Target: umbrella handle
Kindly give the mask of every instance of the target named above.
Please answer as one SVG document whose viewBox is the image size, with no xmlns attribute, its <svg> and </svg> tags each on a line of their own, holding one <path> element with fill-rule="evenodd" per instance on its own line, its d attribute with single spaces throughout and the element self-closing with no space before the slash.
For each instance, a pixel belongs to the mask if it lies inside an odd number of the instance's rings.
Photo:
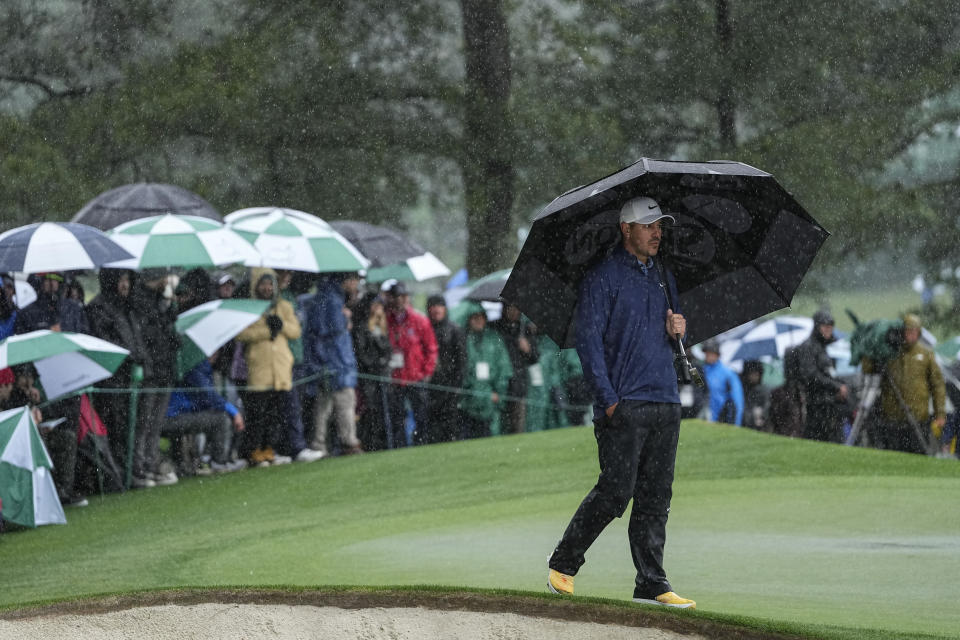
<svg viewBox="0 0 960 640">
<path fill-rule="evenodd" d="M 700 387 L 704 387 L 705 383 L 698 369 L 691 364 L 686 353 L 681 336 L 677 333 L 676 342 L 678 349 L 677 358 L 681 361 L 679 369 L 682 383 L 687 384 L 695 384 Z"/>
</svg>

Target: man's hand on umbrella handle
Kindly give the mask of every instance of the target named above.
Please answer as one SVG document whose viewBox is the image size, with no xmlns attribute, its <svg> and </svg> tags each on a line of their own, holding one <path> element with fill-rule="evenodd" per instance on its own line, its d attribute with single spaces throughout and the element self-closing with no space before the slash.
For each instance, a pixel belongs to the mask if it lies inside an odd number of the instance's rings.
<svg viewBox="0 0 960 640">
<path fill-rule="evenodd" d="M 619 403 L 617 402 L 612 405 L 605 410 L 606 415 L 608 418 L 612 417 L 612 416 L 616 409 Z"/>
<path fill-rule="evenodd" d="M 686 334 L 686 320 L 682 315 L 673 313 L 669 308 L 667 311 L 666 326 L 666 331 L 671 337 L 682 336 Z"/>
</svg>

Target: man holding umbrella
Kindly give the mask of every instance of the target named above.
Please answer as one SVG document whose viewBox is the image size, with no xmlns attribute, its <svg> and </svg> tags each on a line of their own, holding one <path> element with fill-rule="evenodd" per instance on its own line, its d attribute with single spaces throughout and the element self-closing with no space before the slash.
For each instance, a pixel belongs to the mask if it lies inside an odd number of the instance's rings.
<svg viewBox="0 0 960 640">
<path fill-rule="evenodd" d="M 589 270 L 580 284 L 576 318 L 576 346 L 586 378 L 594 396 L 594 421 L 601 472 L 596 485 L 584 499 L 549 560 L 548 586 L 555 594 L 572 595 L 575 575 L 586 560 L 584 554 L 612 519 L 622 516 L 631 497 L 633 501 L 628 537 L 637 574 L 633 598 L 635 602 L 680 608 L 695 608 L 695 602 L 673 593 L 662 566 L 666 524 L 669 510 L 681 412 L 674 359 L 673 339 L 686 333 L 686 319 L 667 301 L 679 299 L 673 276 L 654 261 L 662 239 L 662 219 L 675 219 L 662 213 L 657 202 L 645 196 L 627 201 L 620 210 L 619 227 L 622 241 L 609 256 Z"/>
</svg>

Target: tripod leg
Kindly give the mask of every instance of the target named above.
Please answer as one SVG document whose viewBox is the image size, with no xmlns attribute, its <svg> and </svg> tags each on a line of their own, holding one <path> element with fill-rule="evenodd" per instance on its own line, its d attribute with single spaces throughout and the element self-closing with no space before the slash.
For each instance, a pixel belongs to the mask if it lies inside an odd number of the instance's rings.
<svg viewBox="0 0 960 640">
<path fill-rule="evenodd" d="M 874 405 L 878 397 L 881 383 L 881 377 L 876 374 L 866 374 L 864 378 L 864 385 L 858 405 L 857 414 L 851 427 L 850 432 L 845 442 L 846 445 L 856 445 L 863 425 L 871 412 Z"/>
</svg>

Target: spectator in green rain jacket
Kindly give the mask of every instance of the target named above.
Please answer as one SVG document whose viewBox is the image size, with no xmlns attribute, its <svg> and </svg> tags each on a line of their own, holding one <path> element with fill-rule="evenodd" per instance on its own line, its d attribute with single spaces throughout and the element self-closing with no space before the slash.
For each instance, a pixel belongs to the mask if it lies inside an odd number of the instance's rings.
<svg viewBox="0 0 960 640">
<path fill-rule="evenodd" d="M 466 369 L 463 381 L 464 394 L 460 402 L 461 431 L 464 439 L 483 437 L 493 435 L 492 425 L 498 414 L 510 380 L 514 373 L 507 348 L 497 333 L 487 328 L 486 313 L 478 303 L 469 313 L 467 322 L 466 343 Z"/>
<path fill-rule="evenodd" d="M 528 381 L 526 431 L 535 431 L 570 426 L 566 415 L 557 402 L 562 393 L 564 368 L 563 355 L 554 341 L 547 336 L 536 331 L 535 325 L 530 324 L 531 332 L 537 334 L 535 338 L 538 356 L 538 361 L 527 368 Z"/>
</svg>

